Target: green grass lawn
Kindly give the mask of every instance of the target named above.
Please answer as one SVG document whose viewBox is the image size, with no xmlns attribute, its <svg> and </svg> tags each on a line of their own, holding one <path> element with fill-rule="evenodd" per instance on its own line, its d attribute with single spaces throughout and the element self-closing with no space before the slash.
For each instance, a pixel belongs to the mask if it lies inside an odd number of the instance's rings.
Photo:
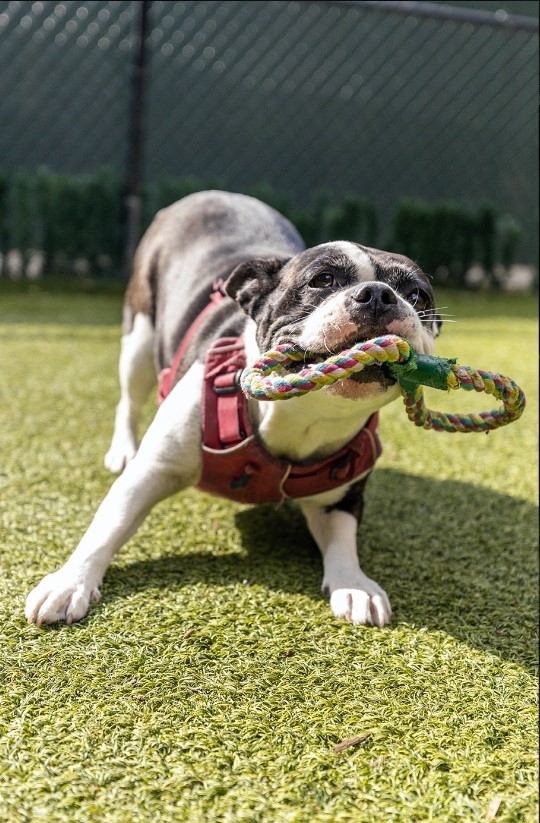
<svg viewBox="0 0 540 823">
<path fill-rule="evenodd" d="M 389 592 L 395 616 L 391 627 L 379 631 L 335 620 L 319 592 L 322 564 L 295 508 L 241 507 L 190 490 L 158 506 L 114 562 L 105 580 L 102 600 L 80 624 L 39 629 L 23 620 L 24 597 L 45 573 L 58 567 L 73 549 L 111 482 L 101 462 L 113 428 L 121 298 L 114 294 L 60 294 L 36 287 L 23 294 L 11 289 L 0 290 L 0 554 L 1 558 L 0 699 L 0 821 L 79 823 L 184 823 L 361 823 L 537 820 L 537 686 L 535 676 L 537 605 L 537 333 L 535 297 L 438 294 L 458 322 L 444 327 L 437 352 L 466 364 L 508 374 L 524 387 L 529 405 L 520 421 L 486 436 L 425 432 L 410 425 L 398 402 L 381 416 L 384 454 L 368 486 L 366 516 L 358 539 L 363 568 Z M 433 391 L 427 394 L 430 407 L 466 411 L 494 406 L 491 397 Z M 365 738 L 336 752 L 334 746 L 356 736 Z"/>
</svg>

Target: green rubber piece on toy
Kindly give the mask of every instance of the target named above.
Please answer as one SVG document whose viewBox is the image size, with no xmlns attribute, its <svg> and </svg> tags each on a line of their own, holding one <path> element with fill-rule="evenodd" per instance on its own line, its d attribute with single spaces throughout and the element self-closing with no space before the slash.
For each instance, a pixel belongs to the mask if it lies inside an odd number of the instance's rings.
<svg viewBox="0 0 540 823">
<path fill-rule="evenodd" d="M 448 390 L 448 377 L 452 370 L 452 366 L 457 362 L 457 358 L 450 359 L 426 355 L 415 354 L 403 364 L 395 363 L 385 363 L 383 367 L 390 376 L 398 381 L 405 391 L 410 392 L 414 391 L 419 384 L 433 388 L 444 390 Z"/>
</svg>

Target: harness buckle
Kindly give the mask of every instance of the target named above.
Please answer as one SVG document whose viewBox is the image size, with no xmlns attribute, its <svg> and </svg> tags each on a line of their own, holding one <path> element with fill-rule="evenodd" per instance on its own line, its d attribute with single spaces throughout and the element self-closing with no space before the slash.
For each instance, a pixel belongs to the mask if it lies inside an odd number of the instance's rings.
<svg viewBox="0 0 540 823">
<path fill-rule="evenodd" d="M 213 385 L 214 393 L 218 396 L 228 396 L 236 394 L 240 385 L 240 377 L 243 369 L 238 369 L 233 375 L 229 374 L 221 375 L 217 377 Z"/>
</svg>

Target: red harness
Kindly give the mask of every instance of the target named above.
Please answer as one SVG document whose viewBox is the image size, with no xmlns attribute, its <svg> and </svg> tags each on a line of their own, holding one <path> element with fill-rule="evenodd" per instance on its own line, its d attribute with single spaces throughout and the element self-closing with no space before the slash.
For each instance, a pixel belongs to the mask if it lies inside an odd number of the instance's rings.
<svg viewBox="0 0 540 823">
<path fill-rule="evenodd" d="M 207 354 L 205 364 L 202 412 L 202 475 L 197 487 L 204 491 L 243 503 L 256 504 L 302 498 L 326 492 L 357 480 L 369 473 L 383 450 L 377 432 L 378 414 L 373 414 L 364 427 L 342 449 L 330 456 L 313 462 L 294 463 L 270 455 L 256 437 L 249 420 L 248 403 L 239 386 L 239 376 L 246 364 L 243 337 L 235 338 L 222 338 L 214 342 Z M 196 320 L 180 344 L 170 369 L 164 369 L 160 376 L 159 397 L 160 403 L 171 391 L 174 377 L 190 341 L 204 316 L 214 308 L 223 296 L 214 291 L 210 303 Z"/>
</svg>

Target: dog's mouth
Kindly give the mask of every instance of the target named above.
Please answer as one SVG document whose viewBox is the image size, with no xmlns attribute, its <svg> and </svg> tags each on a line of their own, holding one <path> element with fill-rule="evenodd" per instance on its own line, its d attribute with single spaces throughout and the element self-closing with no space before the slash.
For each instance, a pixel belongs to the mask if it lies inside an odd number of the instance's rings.
<svg viewBox="0 0 540 823">
<path fill-rule="evenodd" d="M 363 343 L 372 338 L 367 337 L 346 342 L 335 352 L 323 351 L 306 351 L 303 359 L 292 363 L 285 367 L 288 372 L 298 373 L 308 366 L 319 364 L 338 353 L 352 347 L 354 345 Z M 343 379 L 348 380 L 361 384 L 377 383 L 382 388 L 388 388 L 396 384 L 396 380 L 387 374 L 385 370 L 379 365 L 372 365 L 364 368 L 360 371 Z M 284 345 L 296 345 L 296 342 L 290 341 L 284 341 Z"/>
<path fill-rule="evenodd" d="M 373 365 L 365 368 L 361 371 L 355 374 L 351 375 L 348 379 L 360 384 L 373 383 L 378 383 L 381 387 L 388 388 L 396 384 L 396 380 L 388 375 L 382 367 L 377 365 Z"/>
</svg>

